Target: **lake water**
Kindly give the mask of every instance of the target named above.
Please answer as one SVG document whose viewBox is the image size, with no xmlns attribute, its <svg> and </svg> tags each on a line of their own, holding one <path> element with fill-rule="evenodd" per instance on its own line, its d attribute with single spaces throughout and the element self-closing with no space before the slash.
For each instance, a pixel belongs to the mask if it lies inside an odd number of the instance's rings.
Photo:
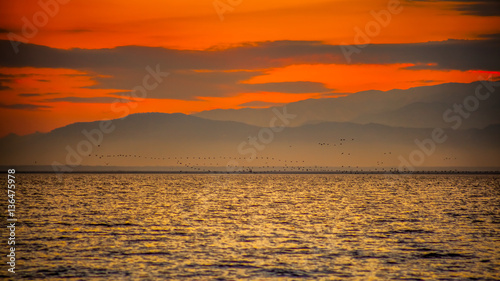
<svg viewBox="0 0 500 281">
<path fill-rule="evenodd" d="M 67 175 L 59 182 L 56 176 L 43 174 L 17 174 L 17 204 L 19 223 L 16 231 L 17 251 L 16 279 L 141 279 L 228 280 L 243 279 L 266 280 L 301 280 L 314 279 L 337 280 L 500 280 L 500 175 L 411 175 L 395 177 L 380 175 L 194 175 L 160 174 L 81 174 Z M 1 277 L 7 277 L 4 254 Z"/>
</svg>

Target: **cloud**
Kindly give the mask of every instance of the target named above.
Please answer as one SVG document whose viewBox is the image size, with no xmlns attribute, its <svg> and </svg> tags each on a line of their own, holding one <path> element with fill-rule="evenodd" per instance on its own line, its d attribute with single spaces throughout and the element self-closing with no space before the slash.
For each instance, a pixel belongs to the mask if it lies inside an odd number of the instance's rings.
<svg viewBox="0 0 500 281">
<path fill-rule="evenodd" d="M 82 69 L 91 69 L 100 74 L 113 74 L 116 69 L 138 69 L 143 70 L 148 65 L 152 66 L 160 64 L 165 71 L 195 70 L 199 69 L 216 70 L 225 70 L 244 69 L 255 70 L 285 66 L 295 63 L 322 64 L 329 63 L 344 64 L 348 63 L 344 56 L 345 46 L 329 45 L 314 41 L 284 41 L 262 42 L 219 50 L 197 51 L 189 50 L 177 50 L 155 47 L 126 46 L 109 49 L 58 49 L 32 44 L 23 44 L 19 45 L 20 53 L 16 56 L 9 41 L 0 40 L 0 66 L 11 67 L 37 67 Z M 500 41 L 499 37 L 483 40 L 451 40 L 436 42 L 401 44 L 377 44 L 371 45 L 352 55 L 352 63 L 378 63 L 382 64 L 409 63 L 419 64 L 424 63 L 435 63 L 439 69 L 472 70 L 476 69 L 489 70 L 499 70 L 499 65 L 500 56 L 498 52 Z"/>
<path fill-rule="evenodd" d="M 273 83 L 251 84 L 244 84 L 244 88 L 249 91 L 266 92 L 271 92 L 294 93 L 320 93 L 329 92 L 333 89 L 328 89 L 322 83 L 303 81 L 298 81 L 294 82 L 277 82 Z"/>
<path fill-rule="evenodd" d="M 75 69 L 94 75 L 95 84 L 87 88 L 98 89 L 125 90 L 130 92 L 116 93 L 121 96 L 132 96 L 131 90 L 143 84 L 144 79 L 149 73 L 147 66 L 155 69 L 157 65 L 161 71 L 171 73 L 164 81 L 146 92 L 148 98 L 188 100 L 196 100 L 200 97 L 225 97 L 247 92 L 263 91 L 289 93 L 322 93 L 330 91 L 323 84 L 305 81 L 259 84 L 245 84 L 246 79 L 267 74 L 265 70 L 297 64 L 348 64 L 344 53 L 347 48 L 359 48 L 355 46 L 341 46 L 324 44 L 318 41 L 279 41 L 250 43 L 226 49 L 194 50 L 178 50 L 155 47 L 128 46 L 105 49 L 58 49 L 32 44 L 21 44 L 19 54 L 14 54 L 10 41 L 0 40 L 0 67 L 26 67 Z M 465 71 L 470 70 L 500 71 L 500 38 L 494 37 L 480 40 L 450 40 L 438 42 L 403 44 L 379 44 L 369 45 L 350 57 L 352 64 L 416 64 L 409 69 L 455 70 Z"/>
<path fill-rule="evenodd" d="M 7 90 L 12 89 L 8 86 L 4 85 L 3 84 L 0 80 L 0 90 Z"/>
<path fill-rule="evenodd" d="M 0 73 L 0 91 L 3 90 L 8 90 L 12 89 L 11 87 L 4 85 L 4 82 L 10 82 L 14 77 L 14 75 Z"/>
<path fill-rule="evenodd" d="M 10 109 L 23 110 L 40 110 L 44 109 L 53 108 L 50 106 L 41 105 L 31 104 L 8 104 L 0 103 L 0 108 Z"/>
<path fill-rule="evenodd" d="M 92 32 L 92 30 L 88 29 L 67 29 L 69 30 L 64 30 L 64 32 L 71 33 L 77 33 Z"/>
<path fill-rule="evenodd" d="M 248 102 L 240 104 L 237 106 L 248 107 L 266 107 L 277 106 L 281 106 L 285 104 L 283 103 L 277 103 L 262 101 L 250 101 L 252 102 Z"/>
<path fill-rule="evenodd" d="M 452 5 L 453 9 L 459 11 L 463 14 L 467 15 L 484 16 L 500 16 L 500 1 L 496 0 L 478 0 L 474 1 L 468 0 L 413 0 L 410 2 L 427 2 L 431 3 L 440 2 L 452 2 L 453 6 Z"/>
<path fill-rule="evenodd" d="M 458 10 L 463 12 L 463 13 L 468 15 L 487 16 L 500 16 L 500 3 L 498 0 L 494 0 L 486 1 L 482 0 L 484 1 L 478 1 L 474 3 L 459 4 L 457 8 Z"/>
<path fill-rule="evenodd" d="M 264 73 L 260 71 L 233 71 L 229 72 L 219 71 L 206 72 L 188 71 L 180 71 L 173 73 L 167 77 L 163 83 L 159 83 L 156 88 L 145 93 L 148 98 L 190 100 L 196 100 L 200 97 L 221 97 L 234 95 L 238 93 L 261 92 L 275 92 L 295 94 L 304 93 L 320 93 L 332 91 L 320 83 L 303 81 L 251 84 L 241 83 L 255 76 L 263 75 Z M 121 86 L 131 89 L 142 84 L 142 76 L 146 73 L 133 71 L 126 73 L 122 72 L 113 78 L 97 78 L 98 84 L 91 87 L 98 88 L 115 89 Z M 117 95 L 128 97 L 140 96 L 144 93 L 138 92 L 136 93 L 128 92 L 118 92 Z"/>
<path fill-rule="evenodd" d="M 12 88 L 4 84 L 7 82 L 12 83 L 16 77 L 25 77 L 28 75 L 22 74 L 16 74 L 16 75 L 0 73 L 0 91 L 3 90 L 11 90 Z"/>
<path fill-rule="evenodd" d="M 35 93 L 22 93 L 18 94 L 18 96 L 23 97 L 31 97 L 40 96 L 43 94 Z"/>
<path fill-rule="evenodd" d="M 218 72 L 176 71 L 165 77 L 163 83 L 158 83 L 156 87 L 143 93 L 139 91 L 135 92 L 119 92 L 114 94 L 126 97 L 132 97 L 136 96 L 149 98 L 189 100 L 195 100 L 199 97 L 220 97 L 233 95 L 238 92 L 245 91 L 243 86 L 237 84 L 241 81 L 247 80 L 254 76 L 263 74 L 261 71 L 244 71 Z M 142 68 L 138 69 L 116 70 L 111 78 L 96 78 L 97 84 L 89 88 L 102 89 L 132 89 L 143 84 L 143 78 L 149 73 Z"/>
<path fill-rule="evenodd" d="M 19 94 L 18 95 L 18 96 L 23 97 L 34 97 L 38 96 L 53 95 L 58 94 L 56 93 L 21 93 Z"/>
<path fill-rule="evenodd" d="M 487 34 L 481 34 L 477 37 L 481 38 L 488 39 L 493 39 L 500 40 L 500 33 L 491 33 Z"/>
<path fill-rule="evenodd" d="M 15 79 L 13 78 L 18 78 L 27 77 L 31 75 L 29 74 L 10 74 L 0 73 L 0 80 L 9 81 Z"/>
<path fill-rule="evenodd" d="M 82 103 L 113 103 L 117 102 L 124 103 L 130 102 L 130 100 L 126 99 L 117 98 L 111 97 L 62 97 L 60 98 L 46 99 L 45 102 L 61 102 Z"/>
</svg>

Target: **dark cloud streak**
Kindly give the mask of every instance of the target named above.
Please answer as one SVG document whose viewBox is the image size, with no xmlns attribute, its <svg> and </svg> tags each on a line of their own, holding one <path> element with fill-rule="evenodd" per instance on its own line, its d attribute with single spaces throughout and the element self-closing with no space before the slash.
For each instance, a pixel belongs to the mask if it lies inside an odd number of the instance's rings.
<svg viewBox="0 0 500 281">
<path fill-rule="evenodd" d="M 47 99 L 43 101 L 46 102 L 61 102 L 82 103 L 113 103 L 117 102 L 124 103 L 130 102 L 130 100 L 126 99 L 117 98 L 111 97 L 60 97 L 62 98 L 57 98 Z"/>
<path fill-rule="evenodd" d="M 254 69 L 263 69 L 288 65 L 292 59 L 298 63 L 329 63 L 346 64 L 347 62 L 340 46 L 323 44 L 314 41 L 308 42 L 283 41 L 271 42 L 263 42 L 250 46 L 241 46 L 223 50 L 205 51 L 176 50 L 154 47 L 141 47 L 135 46 L 119 47 L 111 49 L 75 49 L 65 50 L 30 44 L 19 45 L 20 53 L 15 56 L 9 41 L 0 40 L 0 66 L 9 67 L 20 67 L 29 66 L 33 67 L 66 68 L 84 70 L 93 70 L 101 74 L 103 70 L 116 69 L 137 69 L 144 70 L 145 66 L 161 64 L 162 69 L 173 71 L 202 69 L 213 70 Z M 451 40 L 436 42 L 405 44 L 382 44 L 370 45 L 357 54 L 352 54 L 352 63 L 378 63 L 382 64 L 393 63 L 436 63 L 439 69 L 473 70 L 477 69 L 488 70 L 499 70 L 499 56 L 500 38 L 495 38 L 481 40 Z"/>
<path fill-rule="evenodd" d="M 20 44 L 20 54 L 14 54 L 9 41 L 0 41 L 0 67 L 35 67 L 76 69 L 90 74 L 97 83 L 87 88 L 100 89 L 121 89 L 129 91 L 143 83 L 143 78 L 147 75 L 146 66 L 154 67 L 159 64 L 161 71 L 172 73 L 165 80 L 152 90 L 148 90 L 147 97 L 189 100 L 195 100 L 199 97 L 224 97 L 246 92 L 264 91 L 288 93 L 321 93 L 332 91 L 322 84 L 304 81 L 300 82 L 271 83 L 254 85 L 242 83 L 254 77 L 265 74 L 267 69 L 303 63 L 312 64 L 348 64 L 343 51 L 347 46 L 329 45 L 314 41 L 286 41 L 264 42 L 244 45 L 227 49 L 198 51 L 188 50 L 177 50 L 154 47 L 127 46 L 108 49 L 75 49 L 65 50 L 30 44 Z M 436 42 L 405 44 L 374 44 L 361 49 L 360 53 L 353 53 L 350 58 L 352 64 L 395 64 L 408 63 L 415 64 L 411 69 L 458 70 L 464 71 L 473 70 L 500 71 L 500 38 L 490 35 L 489 39 L 477 40 L 451 40 Z M 131 92 L 116 93 L 121 96 L 130 96 Z"/>
<path fill-rule="evenodd" d="M 58 93 L 22 93 L 18 94 L 18 96 L 23 97 L 36 97 L 50 95 L 55 95 Z"/>
<path fill-rule="evenodd" d="M 8 104 L 0 103 L 0 108 L 10 109 L 21 110 L 40 110 L 44 109 L 53 108 L 50 106 L 41 105 L 31 104 Z"/>
<path fill-rule="evenodd" d="M 478 0 L 474 1 L 468 0 L 412 0 L 406 2 L 417 2 L 428 3 L 445 2 L 449 2 L 453 3 L 453 9 L 458 11 L 465 15 L 484 16 L 500 16 L 500 1 L 496 0 Z"/>
<path fill-rule="evenodd" d="M 0 82 L 0 91 L 3 90 L 7 90 L 12 89 L 8 86 L 4 85 L 2 84 L 4 83 Z"/>
<path fill-rule="evenodd" d="M 243 107 L 266 107 L 277 106 L 281 106 L 285 104 L 283 103 L 277 103 L 261 101 L 250 101 L 252 102 L 248 102 L 241 104 L 237 105 Z"/>
</svg>

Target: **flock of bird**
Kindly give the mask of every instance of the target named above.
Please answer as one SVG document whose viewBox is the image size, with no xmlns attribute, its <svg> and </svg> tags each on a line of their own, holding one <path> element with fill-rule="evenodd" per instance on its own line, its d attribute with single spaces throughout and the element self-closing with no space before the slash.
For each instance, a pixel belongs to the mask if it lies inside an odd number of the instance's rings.
<svg viewBox="0 0 500 281">
<path fill-rule="evenodd" d="M 322 142 L 318 142 L 318 145 L 323 146 L 328 146 L 332 145 L 333 146 L 337 146 L 337 143 Z M 346 142 L 346 139 L 342 138 L 340 139 L 340 143 L 338 143 L 339 146 L 343 145 L 343 142 Z M 353 141 L 356 139 L 352 138 L 351 141 Z"/>
<path fill-rule="evenodd" d="M 89 155 L 89 161 L 94 165 L 119 165 L 123 164 L 123 160 L 128 160 L 139 165 L 148 165 L 165 167 L 174 171 L 181 169 L 185 171 L 204 172 L 210 172 L 218 170 L 222 171 L 232 163 L 237 163 L 242 165 L 234 167 L 233 171 L 254 172 L 321 172 L 364 171 L 358 166 L 354 165 L 346 158 L 336 158 L 345 165 L 336 165 L 335 167 L 322 165 L 308 165 L 307 160 L 297 160 L 283 159 L 276 156 L 258 156 L 251 159 L 240 155 L 238 156 L 215 156 L 211 155 L 199 156 L 159 156 L 143 155 L 135 153 L 108 153 L 99 145 L 95 152 Z M 319 147 L 343 147 L 334 149 L 341 155 L 348 156 L 354 155 L 355 150 L 351 151 L 347 149 L 347 145 L 355 141 L 355 138 L 341 138 L 336 142 L 316 142 Z M 392 169 L 385 167 L 383 160 L 378 160 L 373 165 L 372 170 L 379 171 L 392 171 Z M 381 153 L 381 157 L 392 155 L 391 151 Z"/>
<path fill-rule="evenodd" d="M 94 153 L 88 155 L 92 165 L 119 165 L 123 164 L 123 160 L 139 161 L 140 165 L 162 166 L 173 171 L 181 171 L 206 172 L 223 171 L 233 163 L 235 162 L 244 165 L 240 166 L 232 167 L 232 171 L 251 172 L 341 172 L 345 171 L 354 172 L 365 172 L 367 171 L 349 162 L 348 158 L 336 158 L 337 160 L 342 159 L 343 165 L 330 166 L 316 165 L 306 165 L 311 161 L 301 160 L 295 160 L 283 159 L 276 156 L 259 156 L 252 158 L 241 156 L 168 156 L 152 156 L 137 154 L 126 154 L 122 153 L 118 154 L 106 153 L 100 144 Z M 317 145 L 323 148 L 329 147 L 334 148 L 342 156 L 351 156 L 351 151 L 347 149 L 348 144 L 354 142 L 356 138 L 340 138 L 338 142 L 317 142 Z M 376 160 L 368 170 L 380 172 L 397 172 L 397 168 L 388 168 L 385 161 L 388 160 L 394 160 L 392 151 L 380 152 L 380 160 Z M 443 157 L 444 161 L 456 160 L 457 157 Z M 288 145 L 292 150 L 294 146 Z M 353 155 L 356 150 L 352 150 Z M 248 166 L 244 166 L 247 162 Z"/>
</svg>

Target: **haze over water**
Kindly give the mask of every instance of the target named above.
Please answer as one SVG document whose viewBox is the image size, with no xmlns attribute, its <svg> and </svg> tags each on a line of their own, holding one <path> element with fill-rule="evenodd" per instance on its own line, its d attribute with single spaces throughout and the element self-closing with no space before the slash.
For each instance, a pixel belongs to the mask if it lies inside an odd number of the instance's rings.
<svg viewBox="0 0 500 281">
<path fill-rule="evenodd" d="M 252 278 L 256 280 L 303 279 L 352 280 L 498 280 L 500 275 L 500 177 L 496 175 L 411 175 L 392 177 L 381 175 L 246 175 L 82 174 L 64 175 L 62 182 L 55 175 L 35 174 L 19 174 L 16 200 L 20 219 L 17 237 L 19 269 L 15 277 L 29 280 L 42 278 L 78 280 L 87 278 L 132 279 L 236 280 Z"/>
</svg>

